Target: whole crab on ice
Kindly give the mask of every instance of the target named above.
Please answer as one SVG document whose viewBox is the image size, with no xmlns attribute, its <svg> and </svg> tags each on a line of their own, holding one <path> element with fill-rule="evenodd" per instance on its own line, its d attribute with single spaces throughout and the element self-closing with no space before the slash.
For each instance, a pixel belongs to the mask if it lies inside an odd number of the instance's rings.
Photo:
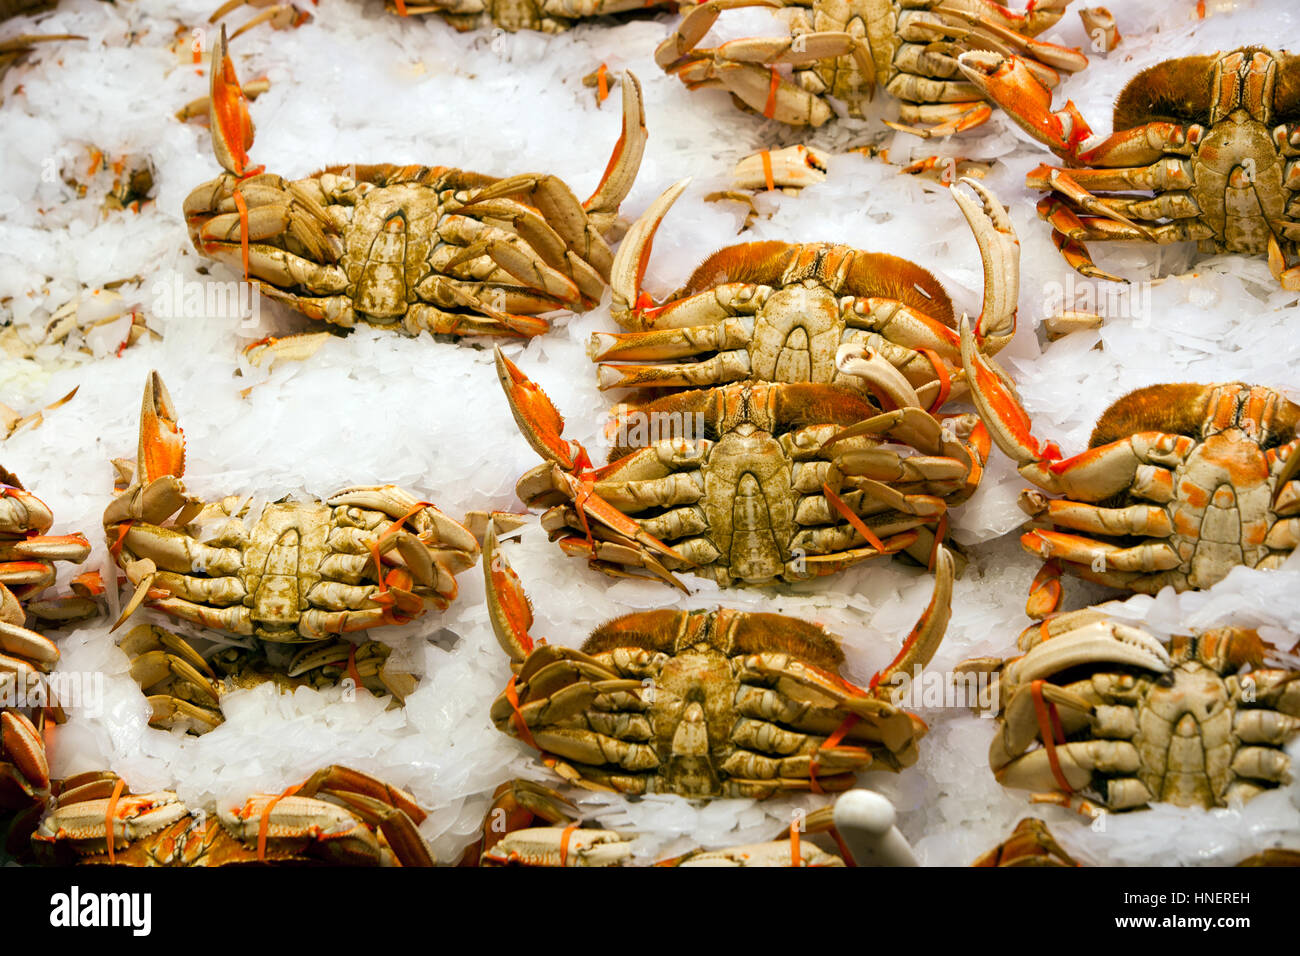
<svg viewBox="0 0 1300 956">
<path fill-rule="evenodd" d="M 234 496 L 210 505 L 188 495 L 183 485 L 184 443 L 172 402 L 156 371 L 146 381 L 142 405 L 139 454 L 135 465 L 115 462 L 125 486 L 104 511 L 104 526 L 111 553 L 137 591 L 119 619 L 123 620 L 142 603 L 179 618 L 224 631 L 275 643 L 303 643 L 374 627 L 409 623 L 431 607 L 445 608 L 458 594 L 454 575 L 475 564 L 480 549 L 469 531 L 433 506 L 394 486 L 361 486 L 342 490 L 323 501 L 287 499 L 265 505 L 250 525 L 245 520 L 248 503 Z"/>
<path fill-rule="evenodd" d="M 697 849 L 650 864 L 661 867 L 790 867 L 917 866 L 914 854 L 894 824 L 896 817 L 893 805 L 881 794 L 858 788 L 838 794 L 835 802 L 804 815 L 770 842 Z M 524 780 L 514 780 L 499 787 L 484 822 L 481 841 L 470 850 L 466 862 L 483 866 L 562 867 L 600 867 L 634 865 L 636 834 L 587 826 L 576 816 L 577 808 L 552 789 Z M 808 838 L 824 835 L 835 844 L 838 854 Z M 539 819 L 549 826 L 535 825 Z"/>
<path fill-rule="evenodd" d="M 1300 407 L 1272 389 L 1240 383 L 1156 385 L 1137 390 L 1111 404 L 1098 421 L 1086 451 L 1066 459 L 1054 442 L 1043 443 L 1032 434 L 1029 416 L 992 367 L 982 360 L 967 322 L 962 329 L 963 360 L 974 402 L 995 444 L 1017 464 L 1022 475 L 1055 498 L 1027 489 L 1019 501 L 1036 526 L 1021 537 L 1022 547 L 1047 561 L 1033 586 L 1026 611 L 1036 619 L 1056 611 L 1061 601 L 1060 571 L 1112 587 L 1152 594 L 1169 585 L 1178 590 L 1209 588 L 1236 567 L 1275 568 L 1284 562 L 1300 541 L 1300 483 L 1295 478 L 1300 459 Z"/>
<path fill-rule="evenodd" d="M 1035 799 L 1063 804 L 1090 814 L 1096 809 L 1090 799 L 1111 810 L 1133 809 L 1155 802 L 1211 808 L 1250 798 L 1289 779 L 1286 743 L 1300 734 L 1300 672 L 1264 666 L 1272 649 L 1253 631 L 1233 626 L 1174 637 L 1168 646 L 1142 629 L 1114 620 L 1096 609 L 1063 614 L 1023 632 L 1018 643 L 1024 654 L 1008 661 L 989 657 L 962 663 L 960 670 L 999 672 L 1000 715 L 988 758 L 1002 785 L 1041 793 Z"/>
<path fill-rule="evenodd" d="M 1096 136 L 1071 100 L 1057 112 L 1050 111 L 1051 95 L 1020 59 L 988 51 L 964 53 L 959 61 L 966 76 L 1037 139 L 1067 161 L 1067 169 L 1043 164 L 1028 175 L 1028 186 L 1049 193 L 1038 203 L 1038 213 L 1053 227 L 1053 239 L 1071 266 L 1087 276 L 1117 280 L 1094 264 L 1085 243 L 1093 240 L 1198 241 L 1201 251 L 1267 256 L 1271 273 L 1288 289 L 1300 289 L 1300 188 L 1300 57 L 1255 46 L 1232 51 L 1170 60 L 1144 70 L 1127 85 L 1115 103 L 1112 135 Z"/>
<path fill-rule="evenodd" d="M 600 626 L 579 649 L 544 643 L 531 636 L 532 612 L 528 598 L 490 531 L 483 546 L 489 617 L 514 674 L 490 710 L 495 726 L 542 752 L 555 771 L 571 781 L 631 794 L 666 792 L 692 797 L 768 797 L 784 791 L 832 792 L 851 788 L 860 769 L 902 770 L 915 762 L 925 723 L 893 703 L 893 675 L 927 665 L 944 638 L 950 614 L 954 562 L 946 549 L 937 549 L 933 597 L 895 659 L 862 688 L 839 676 L 844 655 L 836 639 L 817 625 L 784 615 L 730 610 L 690 611 L 669 608 L 626 615 Z"/>
<path fill-rule="evenodd" d="M 617 439 L 606 466 L 593 470 L 585 448 L 562 437 L 563 419 L 543 391 L 497 350 L 498 375 L 521 433 L 545 462 L 522 475 L 515 490 L 525 505 L 545 507 L 542 525 L 567 553 L 586 556 L 593 567 L 614 575 L 642 569 L 686 590 L 671 572 L 687 568 L 727 586 L 803 580 L 832 573 L 883 554 L 905 552 L 921 564 L 932 566 L 936 547 L 946 535 L 949 509 L 966 501 L 979 485 L 989 448 L 988 436 L 975 415 L 937 416 L 924 408 L 905 377 L 882 357 L 861 346 L 844 345 L 838 357 L 843 370 L 869 379 L 889 411 L 856 392 L 821 383 L 736 383 L 619 407 L 611 424 Z"/>
<path fill-rule="evenodd" d="M 53 807 L 45 814 L 31 840 L 38 860 L 48 865 L 105 865 L 147 867 L 209 867 L 258 864 L 368 866 L 434 866 L 434 859 L 416 828 L 427 816 L 408 793 L 348 767 L 332 766 L 319 771 L 302 784 L 280 794 L 256 794 L 239 803 L 203 808 L 189 808 L 171 790 L 132 794 L 121 778 L 110 772 L 91 772 L 63 781 Z"/>
<path fill-rule="evenodd" d="M 240 268 L 267 295 L 312 318 L 349 329 L 358 322 L 419 334 L 534 336 L 550 328 L 540 314 L 559 310 L 586 311 L 602 298 L 613 259 L 606 237 L 616 229 L 618 207 L 634 181 L 646 139 L 639 83 L 628 73 L 623 84 L 623 132 L 595 193 L 584 204 L 555 176 L 531 173 L 499 178 L 455 168 L 393 165 L 333 166 L 296 182 L 248 166 L 253 126 L 222 35 L 212 54 L 209 108 L 213 147 L 225 174 L 194 189 L 183 204 L 191 238 L 199 252 Z"/>
<path fill-rule="evenodd" d="M 641 288 L 657 228 L 687 184 L 682 181 L 664 192 L 629 230 L 616 254 L 612 271 L 612 316 L 628 333 L 593 332 L 589 352 L 599 363 L 599 387 L 700 388 L 740 381 L 828 383 L 867 394 L 872 381 L 836 366 L 837 353 L 845 345 L 865 347 L 897 368 L 916 394 L 916 402 L 934 413 L 949 398 L 966 393 L 952 300 L 930 272 L 903 258 L 826 243 L 751 242 L 724 248 L 700 263 L 683 288 L 658 303 Z M 960 180 L 976 197 L 955 186 L 949 191 L 972 231 L 981 255 L 985 287 L 976 333 L 986 356 L 998 352 L 1014 335 L 1019 287 L 1019 243 L 1006 209 L 988 189 L 973 179 Z"/>
<path fill-rule="evenodd" d="M 656 61 L 667 73 L 678 76 L 690 89 L 722 88 L 739 107 L 784 124 L 819 127 L 835 115 L 831 101 L 842 100 L 850 116 L 859 116 L 878 86 L 902 102 L 895 128 L 923 136 L 947 135 L 980 126 L 992 114 L 977 86 L 962 77 L 956 58 L 966 50 L 991 50 L 1018 54 L 1039 81 L 1055 87 L 1060 72 L 1082 70 L 1089 61 L 1078 51 L 1033 38 L 1058 22 L 1070 0 L 1033 0 L 1022 14 L 989 0 L 708 0 L 691 9 L 656 52 Z M 749 6 L 772 7 L 788 14 L 789 32 L 786 36 L 742 38 L 704 49 L 698 46 L 724 11 Z M 787 66 L 793 69 L 793 81 L 776 69 Z"/>
</svg>

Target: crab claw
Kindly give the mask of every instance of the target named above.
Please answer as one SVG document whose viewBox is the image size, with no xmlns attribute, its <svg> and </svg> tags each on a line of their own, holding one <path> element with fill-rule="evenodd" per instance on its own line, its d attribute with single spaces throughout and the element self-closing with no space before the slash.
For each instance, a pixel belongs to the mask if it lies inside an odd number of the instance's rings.
<svg viewBox="0 0 1300 956">
<path fill-rule="evenodd" d="M 1020 245 L 1010 218 L 1001 202 L 979 181 L 963 177 L 949 190 L 976 238 L 983 265 L 984 290 L 981 314 L 976 324 L 975 335 L 981 349 L 988 353 L 998 352 L 1015 334 L 1017 305 L 1019 296 Z M 978 203 L 956 185 L 964 185 L 970 188 L 979 199 Z"/>
<path fill-rule="evenodd" d="M 602 234 L 606 234 L 613 225 L 621 203 L 631 189 L 638 172 L 648 137 L 641 86 L 636 76 L 629 71 L 622 75 L 623 117 L 622 131 L 600 181 L 592 195 L 583 204 L 583 208 Z"/>
<path fill-rule="evenodd" d="M 568 823 L 577 818 L 578 810 L 573 804 L 553 789 L 522 779 L 517 779 L 500 785 L 493 795 L 493 801 L 484 819 L 481 838 L 477 846 L 473 846 L 461 865 L 478 865 L 483 862 L 502 863 L 510 861 L 509 846 L 499 853 L 494 850 L 506 837 L 531 827 L 539 818 L 553 825 Z"/>
<path fill-rule="evenodd" d="M 483 543 L 482 557 L 489 617 L 499 644 L 511 660 L 513 669 L 517 671 L 534 647 L 534 642 L 528 632 L 533 622 L 533 614 L 530 602 L 518 577 L 503 554 L 499 553 L 495 527 L 490 522 Z"/>
<path fill-rule="evenodd" d="M 500 347 L 494 347 L 495 361 L 498 376 L 517 424 L 533 450 L 546 460 L 554 462 L 567 472 L 590 464 L 585 449 L 579 443 L 562 440 L 564 420 L 547 395 L 501 352 Z"/>
<path fill-rule="evenodd" d="M 968 318 L 964 316 L 961 323 L 961 349 L 962 365 L 968 380 L 972 399 L 993 440 L 1003 452 L 1022 468 L 1027 465 L 1060 459 L 1062 455 L 1055 443 L 1041 444 L 1031 433 L 1031 422 L 1027 413 L 976 345 L 976 341 Z"/>
<path fill-rule="evenodd" d="M 955 569 L 952 552 L 938 544 L 935 555 L 934 588 L 931 600 L 894 660 L 883 670 L 873 677 L 871 687 L 890 687 L 894 673 L 913 674 L 915 669 L 924 668 L 932 659 L 943 639 L 951 616 L 951 602 Z"/>
<path fill-rule="evenodd" d="M 180 478 L 184 472 L 184 435 L 177 422 L 176 413 L 168 392 L 158 372 L 151 371 L 145 385 L 142 402 L 137 463 L 137 480 L 146 484 L 164 476 Z"/>
<path fill-rule="evenodd" d="M 248 101 L 239 83 L 232 61 L 228 55 L 226 31 L 223 24 L 218 40 L 213 49 L 210 66 L 209 120 L 214 152 L 220 165 L 235 176 L 242 177 L 246 174 L 249 162 L 247 151 L 253 142 L 254 128 L 248 108 Z"/>
<path fill-rule="evenodd" d="M 50 784 L 49 771 L 44 744 L 39 731 L 25 715 L 12 711 L 0 711 L 0 753 L 6 755 L 23 778 L 24 788 L 34 792 L 46 790 Z"/>
<path fill-rule="evenodd" d="M 881 355 L 879 351 L 861 343 L 846 343 L 839 346 L 835 359 L 836 369 L 843 374 L 856 376 L 865 380 L 872 392 L 881 395 L 896 408 L 921 407 L 921 403 L 916 391 L 898 369 Z M 852 425 L 835 436 L 831 441 L 836 441 L 859 434 Z"/>
<path fill-rule="evenodd" d="M 958 65 L 964 75 L 988 99 L 1002 108 L 1034 138 L 1065 158 L 1072 159 L 1096 137 L 1071 100 L 1059 111 L 1051 111 L 1052 93 L 1020 58 L 1003 56 L 994 52 L 977 50 L 963 53 L 958 58 Z"/>
<path fill-rule="evenodd" d="M 683 17 L 674 33 L 661 43 L 655 53 L 656 64 L 668 71 L 690 53 L 707 34 L 724 10 L 747 7 L 762 6 L 778 9 L 784 5 L 776 0 L 708 0 L 692 8 Z"/>
<path fill-rule="evenodd" d="M 646 309 L 653 310 L 654 304 L 646 295 L 643 302 L 642 282 L 652 250 L 655 233 L 669 210 L 689 185 L 690 177 L 676 183 L 663 192 L 637 220 L 629 230 L 620 245 L 611 269 L 612 317 L 626 328 L 643 328 L 638 320 Z"/>
</svg>

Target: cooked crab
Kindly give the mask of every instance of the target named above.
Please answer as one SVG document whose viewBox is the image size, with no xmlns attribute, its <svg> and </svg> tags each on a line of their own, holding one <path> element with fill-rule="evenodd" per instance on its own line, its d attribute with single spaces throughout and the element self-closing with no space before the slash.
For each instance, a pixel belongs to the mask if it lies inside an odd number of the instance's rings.
<svg viewBox="0 0 1300 956">
<path fill-rule="evenodd" d="M 223 38 L 214 49 L 211 70 L 210 122 L 215 153 L 226 173 L 192 191 L 183 206 L 194 246 L 203 254 L 240 268 L 265 294 L 314 319 L 347 328 L 361 322 L 408 332 L 532 336 L 548 330 L 542 312 L 590 309 L 603 295 L 613 257 L 605 238 L 616 229 L 618 205 L 632 186 L 645 144 L 644 114 L 637 80 L 629 74 L 623 83 L 623 133 L 596 191 L 584 204 L 554 175 L 528 174 L 499 178 L 453 168 L 385 165 L 330 167 L 313 176 L 293 182 L 248 166 L 253 126 Z"/>
<path fill-rule="evenodd" d="M 856 788 L 839 795 L 835 802 L 805 815 L 770 842 L 713 849 L 699 849 L 652 864 L 663 867 L 767 867 L 916 866 L 916 860 L 906 842 L 893 825 L 895 814 L 892 804 L 880 794 Z M 577 817 L 578 809 L 552 789 L 517 779 L 499 787 L 484 822 L 483 836 L 462 865 L 552 867 L 596 867 L 628 865 L 633 862 L 635 835 L 585 826 Z M 838 854 L 826 850 L 806 837 L 824 834 L 835 843 Z M 533 826 L 537 820 L 548 822 L 550 826 Z"/>
<path fill-rule="evenodd" d="M 1111 810 L 1133 809 L 1155 801 L 1210 808 L 1248 799 L 1288 779 L 1289 759 L 1283 747 L 1300 733 L 1300 672 L 1264 666 L 1273 649 L 1250 630 L 1231 626 L 1173 638 L 1168 647 L 1147 632 L 1090 609 L 1059 616 L 1024 631 L 1018 642 L 1023 655 L 1007 661 L 988 657 L 963 663 L 962 671 L 998 671 L 1001 711 L 988 760 L 1002 785 L 1039 792 L 1035 800 L 1057 802 L 1091 814 L 1097 804 Z"/>
<path fill-rule="evenodd" d="M 677 75 L 690 89 L 721 88 L 729 92 L 737 106 L 785 124 L 819 127 L 835 115 L 831 101 L 842 101 L 850 116 L 859 116 L 878 86 L 902 102 L 897 128 L 923 136 L 947 135 L 980 126 L 992 114 L 976 86 L 961 78 L 956 56 L 967 50 L 993 50 L 1022 56 L 1040 81 L 1055 87 L 1061 71 L 1078 71 L 1088 64 L 1081 52 L 1032 38 L 1058 22 L 1070 0 L 1033 0 L 1023 14 L 986 0 L 708 0 L 688 11 L 672 35 L 656 50 L 656 62 L 669 74 Z M 787 13 L 789 33 L 779 37 L 752 37 L 729 41 L 711 49 L 698 46 L 724 10 L 752 6 L 772 7 Z M 791 67 L 794 77 L 783 76 L 778 67 Z"/>
<path fill-rule="evenodd" d="M 435 0 L 431 2 L 388 0 L 387 8 L 402 16 L 428 14 L 440 16 L 458 30 L 465 31 L 489 25 L 509 33 L 525 29 L 553 33 L 561 32 L 591 18 L 676 8 L 678 0 Z"/>
<path fill-rule="evenodd" d="M 1043 164 L 1028 175 L 1029 186 L 1049 193 L 1038 204 L 1038 213 L 1052 225 L 1054 241 L 1072 267 L 1085 275 L 1116 280 L 1094 264 L 1085 243 L 1094 240 L 1199 241 L 1201 251 L 1267 255 L 1271 272 L 1289 289 L 1300 289 L 1300 214 L 1300 56 L 1249 46 L 1229 52 L 1171 60 L 1145 70 L 1132 80 L 1116 101 L 1111 136 L 1096 136 L 1072 103 L 1051 113 L 1051 96 L 1018 58 L 984 50 L 960 56 L 961 71 L 1033 136 L 1066 160 L 1068 169 Z"/>
<path fill-rule="evenodd" d="M 692 797 L 767 797 L 783 791 L 837 791 L 853 787 L 857 771 L 870 768 L 898 771 L 914 763 L 925 724 L 891 702 L 891 676 L 927 664 L 943 639 L 950 613 L 953 561 L 945 548 L 937 551 L 933 597 L 896 658 L 863 689 L 839 676 L 843 655 L 836 639 L 814 624 L 779 614 L 665 609 L 627 615 L 599 627 L 580 649 L 544 643 L 530 636 L 532 613 L 528 598 L 490 531 L 483 548 L 489 619 L 515 674 L 490 711 L 496 727 L 544 753 L 551 768 L 570 781 L 631 794 L 669 792 Z"/>
<path fill-rule="evenodd" d="M 960 346 L 950 298 L 932 274 L 906 259 L 826 243 L 798 244 L 770 241 L 731 246 L 705 259 L 681 290 L 656 303 L 641 288 L 656 230 L 687 184 L 683 181 L 668 189 L 631 228 L 617 252 L 612 271 L 612 317 L 630 333 L 593 333 L 589 353 L 600 362 L 600 387 L 702 387 L 744 380 L 829 383 L 865 392 L 870 382 L 836 367 L 836 352 L 844 345 L 865 346 L 881 355 L 905 376 L 924 406 L 934 411 L 950 396 L 966 392 L 960 366 Z M 950 192 L 975 236 L 984 269 L 984 295 L 976 332 L 984 352 L 992 355 L 1014 335 L 1019 285 L 1019 244 L 1009 217 L 998 199 L 976 180 L 962 180 L 976 198 L 955 187 Z"/>
<path fill-rule="evenodd" d="M 1080 865 L 1057 842 L 1043 821 L 1030 817 L 1019 822 L 1010 838 L 979 857 L 972 863 L 972 867 L 1076 867 Z"/>
<path fill-rule="evenodd" d="M 434 860 L 416 828 L 427 816 L 410 795 L 360 771 L 334 765 L 318 772 L 303 784 L 278 795 L 256 794 L 239 804 L 219 803 L 215 809 L 190 809 L 170 790 L 133 795 L 113 773 L 91 773 L 66 781 L 55 806 L 45 815 L 31 841 L 40 861 L 52 865 L 87 864 L 95 865 L 204 867 L 249 864 L 295 864 L 432 866 Z"/>
<path fill-rule="evenodd" d="M 391 694 L 396 703 L 414 689 L 415 677 L 386 668 L 391 649 L 377 640 L 355 644 L 342 638 L 298 646 L 290 658 L 271 660 L 269 650 L 276 645 L 228 646 L 203 656 L 188 639 L 152 625 L 139 625 L 126 634 L 118 644 L 130 659 L 130 675 L 140 685 L 151 707 L 150 725 L 162 728 L 181 728 L 193 734 L 203 734 L 224 722 L 220 699 L 228 690 L 248 688 L 269 682 L 288 692 L 298 687 L 324 688 L 350 681 L 352 690 L 363 688 L 377 695 Z"/>
<path fill-rule="evenodd" d="M 520 478 L 516 492 L 527 505 L 547 507 L 542 524 L 566 552 L 587 556 L 593 566 L 612 574 L 641 568 L 685 589 L 671 572 L 685 567 L 727 585 L 803 580 L 879 556 L 904 551 L 923 564 L 931 564 L 936 543 L 945 536 L 948 509 L 966 500 L 979 484 L 989 440 L 974 415 L 939 418 L 925 411 L 910 384 L 890 363 L 860 347 L 842 346 L 841 365 L 849 373 L 867 377 L 892 410 L 883 412 L 867 398 L 830 385 L 746 383 L 675 395 L 619 410 L 615 425 L 617 441 L 608 466 L 592 471 L 585 448 L 562 437 L 563 421 L 545 394 L 498 350 L 497 371 L 521 432 L 545 462 Z"/>
<path fill-rule="evenodd" d="M 469 531 L 431 505 L 392 485 L 348 488 L 322 501 L 285 500 L 265 505 L 251 525 L 246 522 L 247 502 L 233 497 L 210 505 L 188 495 L 181 480 L 184 469 L 184 442 L 170 398 L 156 371 L 146 381 L 142 405 L 139 456 L 135 465 L 115 462 L 125 485 L 105 510 L 104 524 L 110 551 L 137 591 L 119 620 L 125 620 L 140 603 L 202 625 L 271 642 L 302 643 L 367 628 L 408 623 L 432 607 L 443 609 L 457 596 L 455 575 L 474 564 L 479 548 Z"/>
<path fill-rule="evenodd" d="M 1034 618 L 1055 612 L 1061 601 L 1060 571 L 1116 588 L 1152 594 L 1167 586 L 1180 590 L 1210 588 L 1236 566 L 1274 568 L 1286 560 L 1300 539 L 1300 484 L 1295 479 L 1298 464 L 1300 407 L 1272 389 L 1239 383 L 1158 385 L 1140 389 L 1116 401 L 1099 419 L 1086 451 L 1065 460 L 1055 443 L 1042 443 L 1031 434 L 1028 414 L 978 353 L 968 327 L 963 326 L 963 357 L 975 404 L 999 448 L 1016 462 L 1022 475 L 1056 499 L 1031 490 L 1021 494 L 1020 504 L 1037 525 L 1021 537 L 1023 547 L 1048 562 L 1033 586 L 1027 611 Z"/>
</svg>

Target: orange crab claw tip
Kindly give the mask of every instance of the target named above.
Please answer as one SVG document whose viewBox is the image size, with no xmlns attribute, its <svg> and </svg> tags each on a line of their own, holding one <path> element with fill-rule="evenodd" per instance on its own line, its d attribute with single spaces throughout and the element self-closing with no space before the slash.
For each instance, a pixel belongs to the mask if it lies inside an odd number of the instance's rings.
<svg viewBox="0 0 1300 956">
<path fill-rule="evenodd" d="M 247 149 L 252 145 L 254 129 L 247 102 L 228 51 L 226 32 L 223 24 L 216 46 L 213 50 L 210 67 L 209 119 L 214 151 L 221 167 L 241 178 L 247 170 L 249 160 Z"/>
<path fill-rule="evenodd" d="M 529 444 L 544 459 L 554 462 L 567 471 L 577 467 L 584 454 L 580 446 L 563 439 L 564 419 L 544 391 L 527 377 L 497 346 L 494 350 L 498 377 L 516 421 Z"/>
<path fill-rule="evenodd" d="M 176 421 L 175 412 L 168 392 L 158 372 L 153 370 L 147 378 L 142 401 L 138 457 L 139 480 L 144 484 L 164 476 L 183 476 L 185 460 L 183 432 Z"/>
<path fill-rule="evenodd" d="M 482 551 L 482 558 L 486 582 L 487 599 L 490 619 L 499 643 L 513 661 L 522 661 L 535 646 L 528 632 L 533 622 L 533 614 L 530 602 L 515 572 L 499 549 L 495 528 L 489 520 Z"/>
</svg>

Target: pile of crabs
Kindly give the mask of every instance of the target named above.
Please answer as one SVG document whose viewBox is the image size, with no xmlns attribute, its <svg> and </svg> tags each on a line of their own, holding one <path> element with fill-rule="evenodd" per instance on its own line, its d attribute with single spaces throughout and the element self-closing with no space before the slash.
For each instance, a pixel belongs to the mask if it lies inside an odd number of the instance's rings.
<svg viewBox="0 0 1300 956">
<path fill-rule="evenodd" d="M 605 573 L 662 581 L 664 607 L 613 619 L 577 647 L 541 640 L 505 541 L 527 515 L 478 512 L 458 521 L 397 485 L 367 485 L 253 508 L 239 495 L 208 503 L 187 491 L 181 417 L 157 372 L 144 385 L 136 460 L 114 462 L 119 479 L 103 511 L 104 540 L 118 579 L 73 578 L 71 595 L 43 600 L 61 562 L 82 563 L 92 548 L 81 534 L 52 535 L 53 511 L 7 472 L 0 478 L 0 798 L 7 854 L 23 861 L 169 866 L 281 863 L 432 866 L 415 797 L 357 769 L 330 765 L 286 792 L 193 807 L 170 791 L 136 793 L 110 769 L 56 780 L 46 755 L 47 730 L 65 718 L 52 681 L 60 650 L 44 633 L 101 613 L 102 592 L 125 586 L 120 641 L 157 727 L 200 736 L 222 724 L 224 694 L 267 681 L 286 689 L 351 683 L 400 705 L 417 680 L 390 664 L 382 630 L 438 613 L 458 597 L 457 575 L 481 563 L 488 621 L 504 655 L 494 726 L 536 752 L 555 786 L 692 800 L 812 793 L 825 805 L 766 844 L 702 848 L 659 865 L 915 865 L 887 800 L 857 787 L 864 772 L 903 772 L 917 761 L 927 726 L 896 699 L 893 677 L 926 667 L 943 641 L 966 557 L 949 537 L 951 515 L 977 494 L 995 445 L 1026 478 L 1024 549 L 1042 558 L 1017 656 L 965 661 L 962 671 L 997 674 L 998 714 L 988 762 L 1000 783 L 1090 815 L 1163 803 L 1207 809 L 1235 805 L 1289 781 L 1288 743 L 1300 734 L 1300 674 L 1254 630 L 1230 625 L 1162 639 L 1093 607 L 1062 613 L 1063 573 L 1136 594 L 1211 588 L 1236 568 L 1276 569 L 1300 544 L 1300 408 L 1275 387 L 1237 383 L 1155 385 L 1119 398 L 1099 419 L 1087 449 L 1071 456 L 1038 437 L 997 354 L 1016 333 L 1020 245 L 1005 207 L 979 179 L 960 179 L 949 191 L 978 244 L 984 283 L 978 316 L 960 315 L 936 278 L 906 258 L 826 243 L 749 242 L 722 248 L 662 302 L 641 287 L 658 229 L 687 184 L 672 184 L 624 233 L 618 210 L 635 180 L 648 134 L 638 79 L 622 76 L 622 134 L 595 193 L 584 202 L 552 174 L 493 176 L 439 166 L 339 165 L 293 182 L 251 164 L 252 118 L 223 33 L 212 54 L 207 112 L 221 175 L 191 191 L 183 208 L 193 246 L 308 318 L 346 329 L 362 322 L 400 334 L 525 339 L 549 332 L 549 314 L 592 310 L 609 291 L 617 331 L 596 331 L 589 345 L 601 389 L 634 389 L 610 413 L 608 462 L 596 465 L 540 386 L 498 346 L 494 365 L 506 403 L 540 463 L 518 479 L 517 494 L 560 550 Z M 1062 16 L 1068 0 L 1013 12 L 987 0 L 864 0 L 794 4 L 709 0 L 687 10 L 655 61 L 690 87 L 723 87 L 742 108 L 789 125 L 821 126 L 843 108 L 858 116 L 878 85 L 902 102 L 896 127 L 930 137 L 964 132 L 1002 108 L 1064 161 L 1030 173 L 1058 249 L 1085 276 L 1113 280 L 1090 260 L 1087 240 L 1199 241 L 1208 250 L 1263 256 L 1286 288 L 1300 287 L 1300 61 L 1257 47 L 1162 64 L 1140 75 L 1118 99 L 1113 135 L 1096 138 L 1071 103 L 1053 113 L 1050 86 L 1088 64 L 1081 53 L 1036 38 Z M 815 623 L 784 614 L 672 606 L 694 574 L 728 588 L 776 588 L 892 557 L 933 577 L 932 598 L 891 662 L 861 687 L 845 678 L 840 640 Z M 468 863 L 566 866 L 638 864 L 634 834 L 594 828 L 560 791 L 521 779 L 500 787 Z M 505 28 L 561 29 L 576 18 L 639 10 L 644 3 L 398 4 L 398 14 L 439 13 L 466 30 L 484 16 Z M 979 865 L 1075 865 L 1038 820 L 1027 820 Z M 726 9 L 784 5 L 789 35 L 699 46 Z M 330 331 L 258 343 L 249 358 L 309 361 Z M 1113 44 L 1116 26 L 1095 9 L 1085 19 Z M 277 6 L 254 18 L 288 26 L 299 14 Z"/>
</svg>

